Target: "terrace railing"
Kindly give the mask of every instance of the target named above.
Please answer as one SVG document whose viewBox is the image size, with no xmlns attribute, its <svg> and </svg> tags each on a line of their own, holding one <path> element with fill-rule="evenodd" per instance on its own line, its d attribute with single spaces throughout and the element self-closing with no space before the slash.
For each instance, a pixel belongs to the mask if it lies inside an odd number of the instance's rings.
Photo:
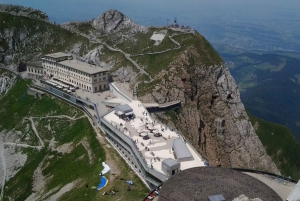
<svg viewBox="0 0 300 201">
<path fill-rule="evenodd" d="M 128 101 L 131 102 L 133 101 L 126 95 L 119 90 L 113 83 L 109 83 L 110 89 L 117 97 L 122 99 L 123 98 Z"/>
<path fill-rule="evenodd" d="M 103 118 L 101 118 L 101 122 L 103 123 L 109 128 L 123 140 L 129 145 L 133 154 L 138 161 L 139 159 L 140 164 L 141 164 L 143 169 L 160 180 L 163 181 L 165 181 L 168 177 L 154 168 L 147 164 L 142 154 L 137 148 L 136 143 L 130 138 L 119 130 L 113 125 Z"/>
</svg>

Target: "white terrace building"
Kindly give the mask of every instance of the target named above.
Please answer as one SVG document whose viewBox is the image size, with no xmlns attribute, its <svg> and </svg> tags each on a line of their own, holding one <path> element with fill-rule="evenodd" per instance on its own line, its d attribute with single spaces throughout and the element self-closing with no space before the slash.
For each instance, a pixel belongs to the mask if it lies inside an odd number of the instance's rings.
<svg viewBox="0 0 300 201">
<path fill-rule="evenodd" d="M 176 131 L 162 124 L 154 119 L 149 113 L 141 102 L 137 100 L 132 100 L 129 98 L 121 98 L 126 96 L 111 82 L 110 87 L 117 99 L 112 99 L 101 102 L 106 105 L 110 105 L 110 102 L 114 104 L 119 100 L 120 104 L 113 109 L 108 111 L 100 116 L 100 126 L 113 146 L 118 151 L 137 174 L 152 187 L 154 186 L 158 186 L 173 175 L 180 171 L 194 167 L 205 166 L 205 162 L 193 147 Z"/>
<path fill-rule="evenodd" d="M 108 83 L 109 75 L 109 71 L 101 67 L 96 66 L 92 65 L 76 60 L 74 60 L 70 54 L 67 54 L 60 52 L 57 53 L 54 53 L 46 55 L 42 58 L 42 64 L 44 71 L 44 75 L 50 77 L 55 78 L 59 80 L 73 83 L 81 88 L 91 92 L 97 92 L 109 89 Z"/>
</svg>

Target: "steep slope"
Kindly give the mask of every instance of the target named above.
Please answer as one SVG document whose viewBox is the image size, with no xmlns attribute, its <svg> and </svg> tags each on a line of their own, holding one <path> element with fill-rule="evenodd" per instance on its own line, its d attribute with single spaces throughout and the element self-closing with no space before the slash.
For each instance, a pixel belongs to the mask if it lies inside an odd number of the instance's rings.
<svg viewBox="0 0 300 201">
<path fill-rule="evenodd" d="M 59 26 L 44 20 L 32 18 L 31 16 L 25 16 L 26 8 L 22 13 L 22 15 L 13 15 L 7 12 L 0 12 L 0 50 L 3 49 L 5 57 L 3 62 L 7 65 L 15 64 L 22 60 L 26 61 L 35 60 L 43 54 L 50 53 L 51 48 L 55 51 L 68 51 L 77 54 L 81 54 L 90 47 L 87 39 L 79 35 L 63 29 Z"/>
<path fill-rule="evenodd" d="M 275 163 L 279 169 L 281 173 L 287 177 L 289 176 L 297 181 L 300 177 L 300 145 L 294 137 L 290 130 L 286 127 L 282 125 L 271 123 L 253 116 L 248 113 L 249 119 L 250 117 L 251 122 L 254 127 L 257 134 L 265 147 L 267 152 Z"/>
<path fill-rule="evenodd" d="M 213 165 L 218 165 L 226 167 L 239 167 L 265 170 L 278 173 L 276 166 L 266 152 L 261 142 L 257 136 L 250 122 L 240 98 L 240 94 L 236 84 L 229 72 L 227 67 L 218 54 L 202 36 L 198 33 L 195 35 L 189 35 L 191 42 L 185 38 L 176 38 L 181 44 L 185 46 L 184 50 L 177 54 L 176 59 L 171 62 L 154 76 L 155 81 L 152 83 L 139 85 L 140 94 L 145 94 L 144 91 L 148 94 L 140 98 L 144 101 L 150 101 L 154 100 L 162 103 L 177 100 L 181 100 L 182 108 L 173 116 L 174 123 L 186 136 L 204 157 Z M 154 63 L 157 58 L 152 58 Z"/>
<path fill-rule="evenodd" d="M 115 10 L 110 10 L 103 14 L 92 24 L 96 34 L 91 38 L 97 43 L 102 43 L 103 47 L 98 55 L 99 59 L 107 61 L 116 60 L 110 67 L 115 70 L 123 69 L 123 76 L 127 68 L 134 68 L 135 73 L 128 79 L 132 86 L 138 84 L 138 97 L 146 102 L 156 101 L 161 103 L 180 99 L 183 107 L 172 118 L 177 128 L 181 130 L 205 158 L 213 165 L 218 165 L 228 167 L 242 167 L 266 170 L 272 172 L 278 172 L 277 168 L 265 151 L 252 126 L 240 100 L 240 95 L 235 83 L 222 59 L 200 33 L 193 34 L 185 28 L 173 29 L 169 27 L 158 27 L 145 29 L 137 25 L 124 15 Z M 72 48 L 77 47 L 76 54 L 83 53 L 89 46 L 88 39 L 84 38 L 85 34 L 81 36 L 44 21 L 34 21 L 30 18 L 12 16 L 6 13 L 0 13 L 5 21 L 0 21 L 1 33 L 0 37 L 4 38 L 3 46 L 10 60 L 31 56 L 35 58 L 44 51 L 49 51 L 55 43 L 57 50 L 65 50 L 72 51 Z M 155 42 L 150 40 L 152 33 L 162 31 L 167 34 L 159 46 L 154 46 Z"/>
<path fill-rule="evenodd" d="M 141 30 L 144 28 L 134 22 L 129 18 L 117 10 L 112 9 L 105 12 L 92 22 L 92 24 L 96 31 L 96 34 L 99 35 L 109 34 L 113 32 L 116 32 L 123 29 L 127 29 L 128 31 L 132 31 L 136 32 Z"/>
</svg>

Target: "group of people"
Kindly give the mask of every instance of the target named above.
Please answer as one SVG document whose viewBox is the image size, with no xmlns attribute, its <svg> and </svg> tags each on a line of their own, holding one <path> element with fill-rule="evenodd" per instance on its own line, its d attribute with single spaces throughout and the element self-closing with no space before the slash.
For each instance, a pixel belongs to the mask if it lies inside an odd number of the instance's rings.
<svg viewBox="0 0 300 201">
<path fill-rule="evenodd" d="M 113 188 L 110 192 L 111 195 L 115 195 L 117 191 L 118 192 L 119 191 L 114 188 L 116 187 L 113 187 Z M 103 195 L 108 195 L 108 193 L 106 192 L 104 192 Z"/>
</svg>

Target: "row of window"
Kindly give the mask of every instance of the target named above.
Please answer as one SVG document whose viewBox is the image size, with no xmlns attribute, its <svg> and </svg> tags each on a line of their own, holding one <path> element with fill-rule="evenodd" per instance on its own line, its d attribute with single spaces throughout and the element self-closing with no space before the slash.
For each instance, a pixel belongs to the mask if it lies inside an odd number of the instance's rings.
<svg viewBox="0 0 300 201">
<path fill-rule="evenodd" d="M 75 75 L 77 77 L 79 77 L 79 75 L 76 75 L 78 74 L 82 75 L 87 77 L 91 77 L 92 75 L 89 74 L 81 71 L 70 68 L 60 64 L 57 64 L 58 70 L 58 71 L 67 73 L 69 71 L 74 72 L 73 75 Z M 94 74 L 94 77 L 95 79 L 98 75 L 99 77 L 103 75 L 104 77 L 106 74 L 106 72 L 104 72 L 102 73 Z M 54 67 L 50 66 L 42 65 L 47 68 L 54 69 Z M 43 61 L 43 62 L 52 64 L 51 62 Z M 65 71 L 63 70 L 64 68 L 65 70 Z M 104 80 L 106 79 L 105 77 Z M 78 73 L 76 74 L 74 73 Z M 63 69 L 60 69 L 61 68 Z"/>
<path fill-rule="evenodd" d="M 107 135 L 111 140 L 115 145 L 116 143 L 117 149 L 118 147 L 121 152 L 122 150 L 122 154 L 125 155 L 125 156 L 128 160 L 129 161 L 130 161 L 133 166 L 134 164 L 135 169 L 138 169 L 140 174 L 141 172 L 140 168 L 139 170 L 136 164 L 132 161 L 131 162 L 131 158 L 129 157 L 130 156 L 133 156 L 129 154 L 131 153 L 129 152 L 128 151 L 129 155 L 129 156 L 128 156 L 127 155 L 124 151 L 125 150 L 127 151 L 124 147 L 116 142 L 113 138 L 108 135 Z"/>
<path fill-rule="evenodd" d="M 28 68 L 27 72 L 28 71 L 29 72 L 38 73 L 42 73 L 42 70 L 37 70 L 32 68 Z"/>
</svg>

